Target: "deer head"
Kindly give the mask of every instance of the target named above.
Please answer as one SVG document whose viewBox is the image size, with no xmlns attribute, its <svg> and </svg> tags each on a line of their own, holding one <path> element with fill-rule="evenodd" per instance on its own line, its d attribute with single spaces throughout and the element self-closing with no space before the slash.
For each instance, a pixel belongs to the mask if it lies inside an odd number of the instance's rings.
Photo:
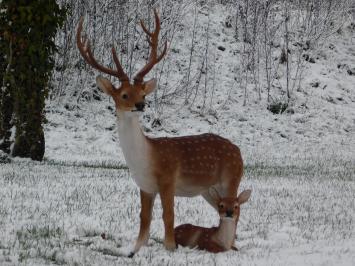
<svg viewBox="0 0 355 266">
<path fill-rule="evenodd" d="M 160 27 L 160 20 L 157 11 L 154 10 L 156 28 L 153 32 L 149 32 L 141 19 L 141 25 L 143 30 L 147 35 L 148 42 L 151 48 L 149 58 L 147 64 L 135 75 L 133 85 L 130 81 L 129 77 L 124 71 L 118 58 L 115 48 L 112 46 L 112 54 L 116 69 L 110 69 L 98 63 L 93 54 L 90 47 L 90 44 L 86 37 L 81 36 L 84 18 L 80 19 L 77 31 L 76 38 L 77 45 L 80 53 L 86 62 L 94 68 L 104 73 L 118 78 L 120 82 L 120 85 L 117 89 L 111 82 L 111 81 L 99 75 L 96 79 L 97 86 L 104 92 L 112 97 L 115 103 L 117 110 L 126 112 L 143 111 L 145 104 L 145 96 L 152 92 L 156 86 L 156 81 L 154 78 L 145 82 L 143 77 L 165 56 L 167 49 L 167 42 L 165 42 L 164 48 L 161 54 L 158 57 L 158 46 Z"/>
<path fill-rule="evenodd" d="M 221 219 L 230 218 L 238 222 L 240 214 L 240 205 L 248 201 L 250 197 L 251 193 L 250 189 L 244 191 L 240 193 L 238 197 L 226 197 L 222 198 L 216 189 L 212 187 L 209 191 L 209 193 L 214 200 L 218 207 L 218 211 L 220 218 Z"/>
</svg>

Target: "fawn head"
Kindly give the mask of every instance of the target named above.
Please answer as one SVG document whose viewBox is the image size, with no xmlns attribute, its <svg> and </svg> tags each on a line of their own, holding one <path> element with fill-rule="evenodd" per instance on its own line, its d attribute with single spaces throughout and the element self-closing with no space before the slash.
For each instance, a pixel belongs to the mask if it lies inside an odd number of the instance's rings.
<svg viewBox="0 0 355 266">
<path fill-rule="evenodd" d="M 220 196 L 217 190 L 213 188 L 209 189 L 209 193 L 215 201 L 217 205 L 220 218 L 220 219 L 231 218 L 236 221 L 240 220 L 239 219 L 240 213 L 240 205 L 248 201 L 250 197 L 251 193 L 250 189 L 242 191 L 237 197 L 220 197 Z"/>
<path fill-rule="evenodd" d="M 134 81 L 132 85 L 128 76 L 124 71 L 119 60 L 114 47 L 112 47 L 112 54 L 116 69 L 108 68 L 98 63 L 93 54 L 90 47 L 90 44 L 86 37 L 82 37 L 81 34 L 83 27 L 83 16 L 80 20 L 77 31 L 76 38 L 77 45 L 81 55 L 89 65 L 102 72 L 115 77 L 118 78 L 121 84 L 116 88 L 111 82 L 111 81 L 99 75 L 96 79 L 97 86 L 104 92 L 112 97 L 116 106 L 116 110 L 128 112 L 144 111 L 145 103 L 145 96 L 154 91 L 156 85 L 156 81 L 154 78 L 144 83 L 144 77 L 165 55 L 167 51 L 167 43 L 166 41 L 162 53 L 158 56 L 158 44 L 160 28 L 160 19 L 156 10 L 154 10 L 156 28 L 152 33 L 147 29 L 142 20 L 141 21 L 142 30 L 147 34 L 147 39 L 151 48 L 149 58 L 147 63 L 133 78 Z"/>
</svg>

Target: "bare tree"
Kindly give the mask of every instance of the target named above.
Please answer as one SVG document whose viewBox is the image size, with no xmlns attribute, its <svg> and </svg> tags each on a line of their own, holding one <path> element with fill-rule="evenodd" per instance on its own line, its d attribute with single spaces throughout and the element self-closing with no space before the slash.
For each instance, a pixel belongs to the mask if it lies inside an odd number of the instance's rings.
<svg viewBox="0 0 355 266">
<path fill-rule="evenodd" d="M 270 0 L 174 1 L 152 0 L 148 1 L 134 0 L 60 0 L 61 4 L 70 5 L 73 14 L 68 17 L 64 30 L 58 34 L 57 42 L 60 47 L 57 57 L 56 73 L 52 77 L 55 87 L 51 98 L 60 102 L 71 102 L 77 104 L 84 100 L 100 98 L 100 94 L 95 87 L 93 79 L 88 78 L 94 74 L 82 61 L 75 46 L 73 31 L 82 15 L 90 25 L 87 32 L 91 40 L 96 40 L 92 48 L 96 56 L 112 66 L 113 62 L 107 51 L 111 43 L 120 43 L 116 48 L 121 56 L 121 61 L 129 76 L 132 76 L 148 56 L 148 47 L 143 40 L 142 31 L 137 26 L 141 17 L 150 28 L 153 23 L 151 8 L 158 8 L 164 25 L 162 35 L 163 40 L 168 40 L 170 53 L 152 74 L 159 79 L 159 89 L 155 92 L 152 104 L 155 113 L 162 114 L 164 106 L 173 100 L 181 104 L 179 108 L 192 107 L 202 107 L 200 111 L 206 109 L 206 103 L 213 103 L 211 97 L 215 97 L 215 88 L 221 78 L 216 69 L 217 60 L 214 53 L 212 36 L 214 27 L 209 10 L 219 5 L 226 5 L 230 11 L 228 24 L 233 24 L 236 46 L 240 57 L 236 62 L 236 88 L 243 94 L 243 104 L 246 105 L 253 100 L 260 102 L 264 99 L 269 104 L 276 100 L 281 100 L 287 103 L 292 99 L 295 90 L 300 90 L 307 65 L 312 59 L 313 52 L 343 25 L 351 6 L 351 0 Z M 72 90 L 65 89 L 71 83 Z M 186 25 L 187 17 L 191 25 Z"/>
</svg>

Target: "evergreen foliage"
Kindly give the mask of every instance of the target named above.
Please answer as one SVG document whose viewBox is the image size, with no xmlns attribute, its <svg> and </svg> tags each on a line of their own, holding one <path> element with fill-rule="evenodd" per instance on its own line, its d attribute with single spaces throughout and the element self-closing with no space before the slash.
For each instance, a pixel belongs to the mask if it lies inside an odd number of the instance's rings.
<svg viewBox="0 0 355 266">
<path fill-rule="evenodd" d="M 3 0 L 0 4 L 0 24 L 1 28 L 0 51 L 0 81 L 2 81 L 0 99 L 0 149 L 15 156 L 29 157 L 35 160 L 42 160 L 45 149 L 45 143 L 42 125 L 45 119 L 44 114 L 45 101 L 50 87 L 49 81 L 54 65 L 53 55 L 56 51 L 55 39 L 56 31 L 63 25 L 66 15 L 66 8 L 62 8 L 53 0 Z"/>
</svg>

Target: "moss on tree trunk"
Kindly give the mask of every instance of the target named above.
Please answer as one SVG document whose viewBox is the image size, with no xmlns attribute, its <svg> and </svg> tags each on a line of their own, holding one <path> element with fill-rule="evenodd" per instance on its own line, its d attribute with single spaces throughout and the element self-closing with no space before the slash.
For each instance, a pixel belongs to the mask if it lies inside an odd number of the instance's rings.
<svg viewBox="0 0 355 266">
<path fill-rule="evenodd" d="M 10 87 L 8 83 L 6 74 L 9 70 L 9 64 L 11 64 L 12 58 L 12 49 L 6 49 L 7 42 L 1 41 L 3 39 L 0 39 L 0 52 L 1 50 L 0 57 L 0 149 L 6 153 L 10 153 L 10 147 L 11 143 L 10 139 L 11 135 L 11 130 L 12 126 L 11 122 L 13 111 L 13 100 L 11 94 Z M 11 42 L 9 45 L 12 46 Z"/>
<path fill-rule="evenodd" d="M 12 98 L 11 98 L 9 90 L 5 88 L 3 88 L 0 94 L 0 150 L 4 151 L 6 153 L 10 153 L 10 147 L 11 143 L 10 139 L 11 135 L 11 130 L 12 126 L 11 124 L 11 120 L 13 109 Z"/>
</svg>

